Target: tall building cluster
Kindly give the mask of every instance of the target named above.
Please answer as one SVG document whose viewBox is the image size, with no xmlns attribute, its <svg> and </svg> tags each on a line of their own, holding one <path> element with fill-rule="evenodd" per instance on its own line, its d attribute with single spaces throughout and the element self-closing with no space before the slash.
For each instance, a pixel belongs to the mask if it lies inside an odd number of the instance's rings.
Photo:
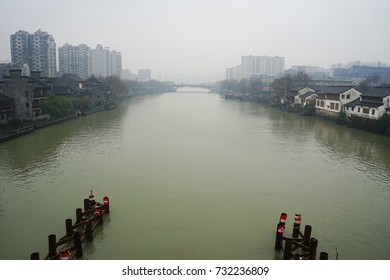
<svg viewBox="0 0 390 280">
<path fill-rule="evenodd" d="M 122 58 L 121 53 L 114 50 L 110 51 L 109 47 L 103 47 L 102 45 L 98 44 L 95 49 L 92 49 L 86 45 L 82 44 L 75 46 L 67 44 L 59 48 L 59 75 L 68 74 L 74 74 L 84 79 L 85 79 L 93 75 L 105 77 L 113 75 L 121 77 L 122 67 Z"/>
<path fill-rule="evenodd" d="M 55 77 L 56 75 L 57 62 L 56 55 L 56 45 L 53 37 L 46 32 L 39 30 L 31 34 L 21 30 L 10 36 L 11 54 L 11 60 L 14 65 L 18 67 L 23 67 L 26 63 L 31 71 L 41 71 L 43 76 L 50 77 Z"/>
<path fill-rule="evenodd" d="M 239 81 L 243 79 L 250 79 L 251 76 L 256 75 L 261 75 L 263 74 L 271 76 L 275 76 L 280 73 L 284 71 L 285 58 L 277 56 L 272 57 L 268 56 L 255 56 L 249 55 L 251 56 L 242 56 L 241 60 L 241 64 L 234 67 L 228 68 L 226 70 L 226 79 L 234 79 Z"/>
<path fill-rule="evenodd" d="M 63 46 L 58 48 L 58 73 L 61 77 L 64 74 L 75 74 L 81 78 L 86 79 L 92 75 L 105 77 L 113 75 L 121 76 L 122 72 L 122 57 L 121 53 L 114 50 L 112 52 L 109 47 L 104 47 L 99 44 L 93 49 L 83 44 L 77 46 L 73 46 L 68 43 Z M 44 31 L 39 30 L 30 35 L 27 31 L 20 30 L 10 36 L 11 54 L 11 62 L 14 67 L 23 68 L 27 67 L 31 71 L 41 71 L 43 77 L 57 77 L 57 59 L 56 46 L 53 36 Z"/>
</svg>

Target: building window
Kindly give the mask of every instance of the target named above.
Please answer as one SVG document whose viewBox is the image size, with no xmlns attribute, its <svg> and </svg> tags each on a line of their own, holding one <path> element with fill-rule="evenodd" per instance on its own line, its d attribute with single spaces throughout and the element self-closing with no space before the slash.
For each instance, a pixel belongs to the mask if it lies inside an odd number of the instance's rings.
<svg viewBox="0 0 390 280">
<path fill-rule="evenodd" d="M 358 107 L 357 110 L 358 113 L 360 113 L 360 107 Z"/>
<path fill-rule="evenodd" d="M 347 94 L 346 97 L 346 99 L 350 99 L 350 94 Z"/>
<path fill-rule="evenodd" d="M 339 104 L 337 102 L 335 105 L 335 110 L 338 111 L 339 111 Z"/>
<path fill-rule="evenodd" d="M 334 110 L 334 105 L 336 105 L 332 102 L 331 104 L 330 102 L 330 109 L 333 110 Z"/>
<path fill-rule="evenodd" d="M 345 99 L 345 95 L 343 93 L 341 96 L 341 99 Z"/>
<path fill-rule="evenodd" d="M 375 109 L 372 109 L 372 110 L 371 114 L 374 115 L 375 115 Z"/>
<path fill-rule="evenodd" d="M 363 113 L 365 114 L 369 114 L 369 109 L 367 108 L 363 108 Z"/>
<path fill-rule="evenodd" d="M 323 99 L 320 103 L 320 107 L 324 107 L 324 102 Z"/>
<path fill-rule="evenodd" d="M 320 105 L 320 100 L 316 100 L 316 104 L 318 108 Z"/>
<path fill-rule="evenodd" d="M 29 108 L 30 107 L 30 103 L 27 102 L 26 104 L 26 108 Z"/>
</svg>

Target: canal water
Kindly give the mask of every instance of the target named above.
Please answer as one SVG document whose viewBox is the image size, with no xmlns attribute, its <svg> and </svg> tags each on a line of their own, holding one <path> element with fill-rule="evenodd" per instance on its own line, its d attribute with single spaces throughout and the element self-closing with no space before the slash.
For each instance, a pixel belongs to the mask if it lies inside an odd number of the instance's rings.
<svg viewBox="0 0 390 280">
<path fill-rule="evenodd" d="M 36 252 L 43 258 L 48 253 L 47 236 L 53 233 L 60 237 L 65 234 L 65 219 L 75 219 L 75 209 L 83 207 L 83 201 L 92 189 L 99 202 L 106 194 L 110 199 L 110 215 L 105 217 L 104 226 L 97 229 L 93 241 L 85 245 L 83 259 L 115 260 L 172 259 L 214 260 L 219 259 L 279 259 L 280 255 L 274 252 L 275 232 L 280 213 L 287 212 L 286 235 L 291 234 L 294 213 L 302 213 L 302 225 L 312 225 L 312 236 L 319 240 L 319 251 L 327 251 L 330 259 L 364 259 L 390 259 L 390 138 L 340 126 L 315 118 L 282 112 L 262 104 L 222 99 L 220 95 L 193 89 L 189 91 L 137 97 L 125 102 L 113 110 L 101 112 L 42 129 L 23 137 L 0 144 L 0 259 L 29 259 L 31 253 Z"/>
</svg>

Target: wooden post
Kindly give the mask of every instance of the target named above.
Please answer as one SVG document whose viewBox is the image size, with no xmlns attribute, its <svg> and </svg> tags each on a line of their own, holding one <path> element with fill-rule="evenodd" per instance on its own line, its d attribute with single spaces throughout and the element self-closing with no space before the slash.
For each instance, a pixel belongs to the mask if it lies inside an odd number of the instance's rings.
<svg viewBox="0 0 390 280">
<path fill-rule="evenodd" d="M 49 252 L 48 257 L 51 258 L 55 257 L 57 254 L 56 250 L 57 246 L 56 241 L 56 235 L 54 234 L 50 234 L 48 237 Z"/>
<path fill-rule="evenodd" d="M 30 255 L 30 260 L 39 260 L 39 253 L 37 252 L 35 252 Z"/>
<path fill-rule="evenodd" d="M 284 231 L 285 228 L 283 223 L 279 223 L 277 226 L 276 232 L 275 249 L 280 251 L 282 248 L 283 235 Z"/>
<path fill-rule="evenodd" d="M 97 224 L 99 225 L 103 225 L 103 207 L 104 207 L 103 205 L 99 205 L 96 209 L 95 215 L 96 215 L 97 220 Z"/>
<path fill-rule="evenodd" d="M 73 232 L 72 219 L 68 219 L 65 221 L 66 227 L 66 236 L 72 236 Z"/>
<path fill-rule="evenodd" d="M 289 260 L 291 259 L 292 251 L 292 244 L 293 246 L 292 239 L 290 238 L 286 238 L 285 240 L 285 244 L 284 251 L 283 260 Z"/>
<path fill-rule="evenodd" d="M 326 252 L 320 252 L 320 254 L 319 259 L 322 260 L 328 260 L 328 253 Z"/>
<path fill-rule="evenodd" d="M 76 231 L 74 233 L 74 245 L 76 252 L 76 257 L 82 257 L 83 253 L 82 249 L 81 234 L 80 232 Z"/>
<path fill-rule="evenodd" d="M 84 198 L 84 211 L 87 211 L 89 209 L 90 205 L 90 201 L 87 197 L 85 200 Z"/>
<path fill-rule="evenodd" d="M 103 206 L 104 204 L 105 213 L 109 213 L 109 199 L 106 195 L 103 199 Z"/>
<path fill-rule="evenodd" d="M 318 244 L 318 240 L 315 238 L 310 238 L 309 249 L 309 259 L 314 260 L 316 259 L 316 252 Z"/>
<path fill-rule="evenodd" d="M 82 215 L 83 217 L 82 210 L 81 208 L 77 208 L 76 211 L 76 223 L 80 223 L 82 220 Z"/>
<path fill-rule="evenodd" d="M 299 236 L 301 220 L 301 214 L 295 214 L 294 219 L 293 232 L 292 237 L 294 238 L 298 238 Z"/>
<path fill-rule="evenodd" d="M 310 237 L 311 239 L 311 233 L 312 227 L 310 225 L 306 225 L 305 227 L 303 239 L 303 245 L 306 245 L 304 246 L 309 247 Z"/>
<path fill-rule="evenodd" d="M 86 225 L 86 237 L 87 241 L 92 241 L 93 239 L 93 231 L 91 219 L 90 221 L 89 219 Z"/>
</svg>

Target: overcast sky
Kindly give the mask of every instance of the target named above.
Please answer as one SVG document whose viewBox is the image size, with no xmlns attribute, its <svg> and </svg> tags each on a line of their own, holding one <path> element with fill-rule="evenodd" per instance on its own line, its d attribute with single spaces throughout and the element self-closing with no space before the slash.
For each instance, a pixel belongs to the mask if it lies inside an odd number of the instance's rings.
<svg viewBox="0 0 390 280">
<path fill-rule="evenodd" d="M 236 0 L 76 0 L 57 1 L 53 0 L 7 0 L 0 4 L 0 60 L 10 60 L 10 49 L 9 36 L 20 29 L 32 33 L 39 29 L 47 32 L 53 36 L 56 42 L 57 48 L 67 43 L 72 45 L 85 44 L 93 48 L 100 44 L 122 53 L 123 67 L 131 69 L 133 73 L 142 68 L 150 68 L 155 75 L 160 72 L 183 73 L 225 73 L 225 69 L 241 63 L 241 55 L 256 55 L 281 56 L 285 57 L 286 68 L 295 65 L 314 65 L 328 68 L 334 63 L 347 63 L 354 60 L 360 60 L 365 62 L 378 61 L 390 63 L 390 0 L 384 0 Z"/>
</svg>

